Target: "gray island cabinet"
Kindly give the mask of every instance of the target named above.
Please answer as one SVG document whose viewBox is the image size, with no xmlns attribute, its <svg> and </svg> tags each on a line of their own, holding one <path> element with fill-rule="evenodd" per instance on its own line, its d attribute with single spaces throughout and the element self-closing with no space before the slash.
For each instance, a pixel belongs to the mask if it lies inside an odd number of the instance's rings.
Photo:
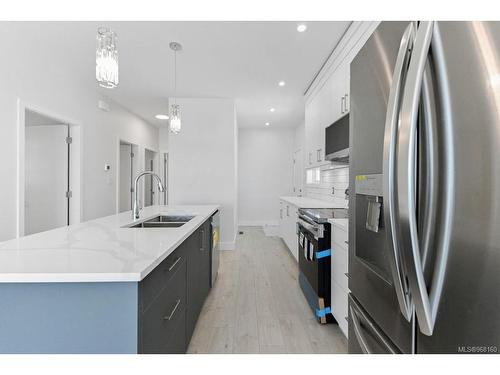
<svg viewBox="0 0 500 375">
<path fill-rule="evenodd" d="M 15 282 L 0 283 L 0 353 L 185 353 L 202 307 L 210 289 L 211 217 L 202 223 L 143 279 L 136 282 Z M 148 229 L 153 232 L 166 229 Z"/>
<path fill-rule="evenodd" d="M 139 306 L 138 353 L 185 353 L 196 324 L 201 309 L 210 289 L 210 252 L 211 240 L 210 221 L 206 221 L 200 228 L 187 239 L 143 280 L 139 284 Z"/>
</svg>

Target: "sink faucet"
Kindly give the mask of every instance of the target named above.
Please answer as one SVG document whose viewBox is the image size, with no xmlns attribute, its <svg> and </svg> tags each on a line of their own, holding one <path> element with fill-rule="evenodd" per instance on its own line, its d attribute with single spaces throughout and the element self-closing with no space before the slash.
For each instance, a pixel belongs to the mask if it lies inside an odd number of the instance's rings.
<svg viewBox="0 0 500 375">
<path fill-rule="evenodd" d="M 159 176 L 153 172 L 151 171 L 145 171 L 136 176 L 134 184 L 135 198 L 133 206 L 133 210 L 132 215 L 133 215 L 133 219 L 139 219 L 139 214 L 138 193 L 138 182 L 141 177 L 146 175 L 150 175 L 154 177 L 156 179 L 158 186 L 158 188 L 160 192 L 164 192 L 166 190 L 165 189 Z"/>
</svg>

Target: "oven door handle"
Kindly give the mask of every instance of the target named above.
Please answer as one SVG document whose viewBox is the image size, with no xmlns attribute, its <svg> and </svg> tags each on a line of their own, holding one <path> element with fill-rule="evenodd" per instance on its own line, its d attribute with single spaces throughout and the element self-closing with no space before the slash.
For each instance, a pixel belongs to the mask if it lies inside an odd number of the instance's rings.
<svg viewBox="0 0 500 375">
<path fill-rule="evenodd" d="M 306 221 L 300 217 L 298 219 L 298 223 L 302 226 L 308 231 L 312 233 L 316 239 L 324 237 L 323 236 L 323 229 L 321 226 L 317 225 L 313 225 Z"/>
</svg>

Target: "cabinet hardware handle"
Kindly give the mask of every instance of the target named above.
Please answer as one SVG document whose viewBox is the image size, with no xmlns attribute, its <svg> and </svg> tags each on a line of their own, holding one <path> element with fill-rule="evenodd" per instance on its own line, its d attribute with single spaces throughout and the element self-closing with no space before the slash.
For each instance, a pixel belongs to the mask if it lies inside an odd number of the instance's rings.
<svg viewBox="0 0 500 375">
<path fill-rule="evenodd" d="M 344 240 L 345 244 L 349 245 L 347 244 L 349 244 L 348 241 L 345 240 L 345 242 Z"/>
<path fill-rule="evenodd" d="M 345 100 L 344 102 L 345 112 L 348 112 L 349 108 L 348 101 L 348 94 L 345 94 Z"/>
<path fill-rule="evenodd" d="M 344 275 L 348 278 L 349 278 L 349 274 L 348 273 L 344 273 Z"/>
<path fill-rule="evenodd" d="M 170 321 L 174 315 L 181 301 L 182 300 L 178 299 L 173 309 L 169 315 L 163 317 L 163 320 L 167 320 Z"/>
<path fill-rule="evenodd" d="M 204 251 L 205 249 L 205 230 L 203 229 L 201 229 L 201 238 L 200 251 Z"/>
<path fill-rule="evenodd" d="M 345 317 L 345 319 L 348 323 L 349 321 L 348 317 Z"/>
<path fill-rule="evenodd" d="M 287 217 L 291 216 L 289 214 L 289 207 L 287 204 L 286 214 L 287 212 Z"/>
<path fill-rule="evenodd" d="M 168 268 L 168 272 L 172 271 L 174 268 L 178 263 L 181 259 L 183 257 L 178 257 L 170 267 Z"/>
<path fill-rule="evenodd" d="M 341 113 L 343 114 L 345 112 L 344 109 L 345 96 L 344 95 L 341 99 Z"/>
</svg>

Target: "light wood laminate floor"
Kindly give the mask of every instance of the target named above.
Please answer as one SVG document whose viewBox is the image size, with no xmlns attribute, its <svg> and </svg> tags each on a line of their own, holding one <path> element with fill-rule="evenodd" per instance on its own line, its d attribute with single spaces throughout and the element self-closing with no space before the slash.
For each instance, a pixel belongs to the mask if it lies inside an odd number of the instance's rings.
<svg viewBox="0 0 500 375">
<path fill-rule="evenodd" d="M 242 227 L 243 234 L 237 236 L 236 251 L 222 251 L 218 279 L 207 299 L 201 313 L 187 353 L 347 353 L 347 340 L 336 324 L 322 325 L 317 323 L 299 287 L 297 278 L 298 266 L 281 238 L 265 236 L 261 227 Z"/>
</svg>

